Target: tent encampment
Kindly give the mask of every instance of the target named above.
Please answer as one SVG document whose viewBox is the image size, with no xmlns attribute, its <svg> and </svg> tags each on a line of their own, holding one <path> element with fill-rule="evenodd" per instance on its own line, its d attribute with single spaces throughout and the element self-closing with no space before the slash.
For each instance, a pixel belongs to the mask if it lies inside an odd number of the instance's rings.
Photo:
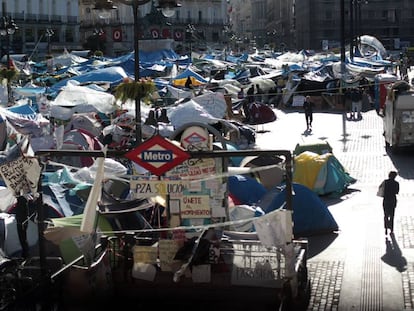
<svg viewBox="0 0 414 311">
<path fill-rule="evenodd" d="M 294 157 L 293 177 L 293 181 L 306 186 L 317 194 L 322 195 L 334 193 L 341 193 L 351 184 L 355 183 L 356 179 L 350 176 L 349 174 L 335 156 L 331 153 L 319 154 L 309 151 L 305 151 Z"/>
</svg>

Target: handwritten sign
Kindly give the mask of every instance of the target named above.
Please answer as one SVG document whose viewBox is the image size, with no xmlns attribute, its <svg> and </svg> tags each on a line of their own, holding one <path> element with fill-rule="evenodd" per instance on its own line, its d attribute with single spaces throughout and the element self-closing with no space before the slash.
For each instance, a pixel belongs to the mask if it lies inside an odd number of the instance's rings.
<svg viewBox="0 0 414 311">
<path fill-rule="evenodd" d="M 188 218 L 207 218 L 211 216 L 211 210 L 209 202 L 210 202 L 210 197 L 207 195 L 185 195 L 181 200 L 181 219 Z"/>
<path fill-rule="evenodd" d="M 216 168 L 217 170 L 215 159 L 205 158 L 207 159 L 190 159 L 185 161 L 181 164 L 176 166 L 165 174 L 168 177 L 192 179 L 198 179 L 208 177 L 216 174 Z"/>
<path fill-rule="evenodd" d="M 130 187 L 137 197 L 146 197 L 155 195 L 178 194 L 182 194 L 187 186 L 189 184 L 183 181 L 157 180 L 130 180 Z"/>
<path fill-rule="evenodd" d="M 32 193 L 36 193 L 39 177 L 40 179 L 41 168 L 36 158 L 20 157 L 18 159 L 8 162 L 7 162 L 0 166 L 0 173 L 8 188 L 9 188 L 17 195 Z"/>
</svg>

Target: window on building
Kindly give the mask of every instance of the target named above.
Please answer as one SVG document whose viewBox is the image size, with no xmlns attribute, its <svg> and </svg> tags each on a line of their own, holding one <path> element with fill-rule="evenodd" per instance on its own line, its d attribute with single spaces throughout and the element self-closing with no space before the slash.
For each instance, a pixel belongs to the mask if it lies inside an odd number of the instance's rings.
<svg viewBox="0 0 414 311">
<path fill-rule="evenodd" d="M 212 39 L 214 42 L 218 42 L 219 40 L 219 33 L 217 32 L 213 32 L 212 35 Z"/>
<path fill-rule="evenodd" d="M 33 13 L 32 12 L 32 5 L 31 0 L 27 0 L 26 7 L 26 12 L 29 14 Z"/>
<path fill-rule="evenodd" d="M 56 0 L 53 0 L 52 3 L 52 7 L 51 14 L 53 15 L 57 15 Z"/>
<path fill-rule="evenodd" d="M 39 0 L 39 12 L 40 14 L 44 14 L 44 7 L 43 0 Z"/>
<path fill-rule="evenodd" d="M 66 15 L 68 16 L 72 16 L 72 10 L 71 3 L 69 0 L 66 5 Z"/>
<path fill-rule="evenodd" d="M 325 13 L 325 19 L 328 20 L 332 20 L 333 18 L 332 11 L 330 10 L 326 10 Z"/>
<path fill-rule="evenodd" d="M 25 40 L 28 42 L 33 42 L 35 41 L 33 29 L 27 28 L 29 29 L 25 29 Z"/>
<path fill-rule="evenodd" d="M 398 36 L 399 36 L 399 28 L 393 28 L 392 31 L 392 36 L 395 36 L 393 37 Z"/>
<path fill-rule="evenodd" d="M 390 9 L 392 10 L 388 10 L 388 14 L 387 17 L 388 17 L 387 19 L 388 21 L 393 23 L 396 22 L 396 13 L 395 9 Z"/>
<path fill-rule="evenodd" d="M 375 17 L 375 11 L 373 10 L 367 10 L 367 17 L 370 19 L 374 19 Z"/>
<path fill-rule="evenodd" d="M 74 30 L 72 29 L 67 29 L 65 32 L 66 43 L 67 42 L 74 42 L 74 35 L 73 37 Z"/>
<path fill-rule="evenodd" d="M 202 11 L 199 11 L 198 14 L 198 22 L 202 22 Z"/>
</svg>

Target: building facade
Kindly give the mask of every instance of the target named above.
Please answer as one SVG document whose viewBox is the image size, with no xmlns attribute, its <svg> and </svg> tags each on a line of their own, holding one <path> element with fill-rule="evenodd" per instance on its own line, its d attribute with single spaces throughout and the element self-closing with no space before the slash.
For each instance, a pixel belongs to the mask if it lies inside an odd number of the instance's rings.
<svg viewBox="0 0 414 311">
<path fill-rule="evenodd" d="M 65 48 L 72 50 L 81 48 L 79 41 L 79 11 L 78 0 L 2 0 L 1 13 L 3 17 L 12 17 L 18 28 L 16 32 L 10 36 L 10 47 L 7 46 L 6 38 L 2 38 L 2 55 L 6 52 L 7 47 L 10 53 L 19 53 L 28 54 L 32 59 L 42 58 L 50 52 L 56 52 L 61 51 Z"/>
<path fill-rule="evenodd" d="M 226 0 L 180 0 L 181 7 L 175 9 L 175 14 L 171 17 L 164 17 L 160 11 L 156 9 L 157 1 L 151 1 L 139 7 L 139 40 L 154 39 L 172 39 L 176 48 L 184 52 L 190 48 L 194 49 L 203 48 L 216 44 L 223 46 L 229 39 L 229 28 L 228 5 Z M 96 39 L 105 41 L 104 51 L 105 55 L 115 56 L 133 50 L 134 38 L 134 24 L 132 7 L 113 0 L 113 3 L 117 8 L 110 11 L 110 16 L 102 19 L 98 17 L 95 9 L 95 0 L 80 0 L 80 42 Z M 145 43 L 141 43 L 139 48 L 146 49 Z"/>
<path fill-rule="evenodd" d="M 414 45 L 414 1 L 408 0 L 396 0 L 392 1 L 382 0 L 344 0 L 344 9 L 345 31 L 346 44 L 350 43 L 351 37 L 355 38 L 361 35 L 370 35 L 379 39 L 388 50 L 399 50 Z M 294 18 L 295 29 L 296 49 L 312 49 L 316 50 L 337 48 L 340 44 L 341 30 L 341 12 L 340 7 L 341 1 L 335 0 L 294 0 L 292 6 L 294 9 L 294 15 L 290 19 Z"/>
<path fill-rule="evenodd" d="M 6 43 L 6 38 L 1 38 L 2 53 L 9 49 L 10 53 L 21 54 L 28 54 L 33 59 L 42 59 L 49 53 L 61 53 L 65 48 L 70 51 L 84 49 L 90 46 L 103 49 L 104 55 L 113 56 L 133 50 L 134 34 L 134 23 L 132 8 L 115 0 L 112 1 L 116 9 L 111 10 L 109 16 L 101 18 L 95 8 L 96 0 L 2 0 L 2 16 L 9 16 L 14 19 L 18 29 L 10 38 L 10 46 Z M 166 18 L 155 8 L 159 1 L 150 1 L 146 4 L 139 7 L 139 34 L 140 40 L 148 39 L 171 38 L 175 45 L 187 50 L 191 44 L 193 48 L 200 48 L 216 44 L 221 46 L 228 43 L 231 34 L 229 22 L 228 0 L 183 0 L 179 1 L 182 6 L 176 9 L 174 16 Z"/>
<path fill-rule="evenodd" d="M 270 46 L 277 50 L 287 49 L 291 50 L 310 49 L 317 50 L 337 48 L 340 44 L 341 32 L 341 0 L 268 0 L 264 1 L 258 0 L 230 0 L 230 4 L 233 8 L 230 18 L 232 22 L 235 35 L 244 41 L 255 44 L 259 47 L 266 45 Z M 373 36 L 379 39 L 388 49 L 397 50 L 410 46 L 414 46 L 414 1 L 410 0 L 344 0 L 345 37 L 348 44 L 351 37 L 356 37 L 364 34 Z M 266 15 L 263 22 L 263 9 Z"/>
<path fill-rule="evenodd" d="M 340 44 L 341 30 L 341 0 L 180 0 L 181 7 L 176 9 L 172 17 L 166 18 L 155 8 L 159 1 L 155 0 L 139 7 L 139 40 L 163 38 L 170 38 L 178 50 L 201 49 L 215 45 L 219 48 L 227 46 L 240 51 L 253 47 L 269 47 L 276 50 L 291 50 L 310 49 L 317 50 L 338 48 Z M 114 56 L 133 50 L 134 32 L 133 10 L 129 6 L 113 0 L 116 9 L 111 10 L 109 17 L 100 18 L 95 6 L 96 0 L 2 0 L 2 16 L 11 16 L 19 28 L 10 38 L 10 46 L 4 37 L 0 38 L 3 56 L 7 47 L 11 53 L 24 53 L 30 55 L 32 59 L 41 58 L 50 53 L 60 53 L 63 49 L 74 50 L 89 48 L 93 50 L 102 49 L 105 55 Z M 414 0 L 343 0 L 345 8 L 344 14 L 346 43 L 349 44 L 350 38 L 365 34 L 378 38 L 388 49 L 397 50 L 414 45 Z"/>
</svg>

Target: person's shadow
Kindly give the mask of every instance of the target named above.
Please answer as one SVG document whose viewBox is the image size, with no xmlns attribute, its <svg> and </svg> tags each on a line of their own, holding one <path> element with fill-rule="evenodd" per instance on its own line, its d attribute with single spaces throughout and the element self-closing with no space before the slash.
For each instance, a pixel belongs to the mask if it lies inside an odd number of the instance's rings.
<svg viewBox="0 0 414 311">
<path fill-rule="evenodd" d="M 398 272 L 404 272 L 407 268 L 407 262 L 406 258 L 402 255 L 401 249 L 400 249 L 396 240 L 395 237 L 394 233 L 390 233 L 390 238 L 386 237 L 385 241 L 386 247 L 386 252 L 381 258 L 385 263 L 396 268 Z"/>
</svg>

